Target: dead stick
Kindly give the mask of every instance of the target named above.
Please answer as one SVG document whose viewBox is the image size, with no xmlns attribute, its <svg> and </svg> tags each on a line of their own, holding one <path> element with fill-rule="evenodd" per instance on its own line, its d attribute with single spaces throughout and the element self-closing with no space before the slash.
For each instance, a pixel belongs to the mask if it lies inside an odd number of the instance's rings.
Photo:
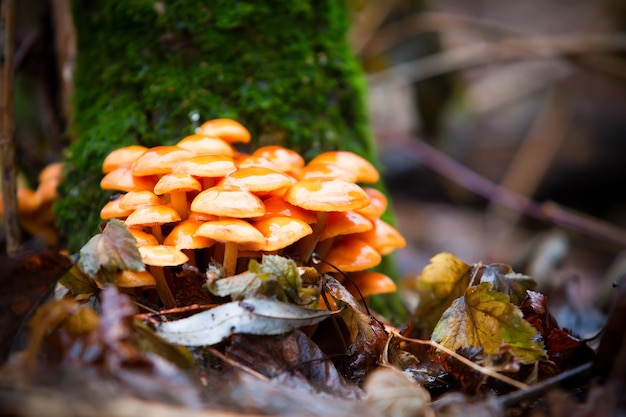
<svg viewBox="0 0 626 417">
<path fill-rule="evenodd" d="M 492 181 L 478 174 L 437 149 L 414 137 L 403 135 L 398 146 L 404 154 L 416 160 L 464 188 L 495 203 L 537 219 L 550 222 L 554 224 L 622 247 L 626 246 L 626 231 L 614 225 L 584 214 L 575 212 L 551 202 L 539 203 L 522 195 L 500 186 Z M 376 135 L 380 138 L 393 136 L 380 132 Z"/>
<path fill-rule="evenodd" d="M 14 77 L 13 64 L 15 29 L 15 9 L 13 0 L 0 0 L 0 155 L 2 179 L 2 195 L 4 206 L 4 226 L 6 238 L 6 250 L 8 255 L 15 255 L 19 250 L 21 242 L 21 235 L 19 227 L 17 196 L 17 186 L 15 165 L 14 124 L 13 81 Z"/>
</svg>

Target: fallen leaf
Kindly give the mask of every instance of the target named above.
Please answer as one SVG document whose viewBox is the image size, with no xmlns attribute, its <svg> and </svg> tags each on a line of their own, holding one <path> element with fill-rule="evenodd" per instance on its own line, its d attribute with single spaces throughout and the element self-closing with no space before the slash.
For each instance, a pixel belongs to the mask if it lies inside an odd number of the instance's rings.
<svg viewBox="0 0 626 417">
<path fill-rule="evenodd" d="M 472 268 L 449 253 L 439 253 L 430 260 L 430 264 L 425 267 L 422 272 L 412 285 L 419 297 L 418 305 L 415 314 L 417 324 L 424 332 L 430 333 L 446 309 L 450 306 L 453 301 L 464 294 L 470 282 Z"/>
<path fill-rule="evenodd" d="M 301 331 L 296 330 L 283 335 L 272 336 L 236 335 L 226 349 L 227 356 L 241 363 L 274 380 L 279 380 L 281 385 L 300 389 L 311 392 L 322 392 L 348 398 L 359 398 L 362 393 L 355 385 L 349 384 L 318 346 Z"/>
<path fill-rule="evenodd" d="M 531 363 L 545 356 L 545 351 L 538 339 L 540 335 L 535 328 L 523 319 L 521 310 L 511 303 L 508 295 L 493 290 L 491 283 L 483 283 L 467 289 L 464 296 L 457 298 L 444 313 L 435 327 L 431 339 L 454 351 L 466 347 L 473 347 L 482 348 L 486 355 L 498 353 L 503 344 L 510 345 L 514 353 L 522 363 Z"/>
<path fill-rule="evenodd" d="M 161 323 L 156 326 L 156 334 L 169 342 L 189 346 L 206 346 L 220 343 L 233 334 L 240 333 L 263 335 L 275 335 L 288 332 L 304 326 L 318 323 L 334 314 L 325 310 L 313 310 L 295 305 L 273 300 L 248 298 L 244 300 L 227 303 L 182 319 Z"/>
<path fill-rule="evenodd" d="M 529 276 L 513 272 L 511 266 L 504 264 L 491 264 L 485 266 L 480 281 L 481 283 L 486 282 L 491 283 L 493 290 L 509 295 L 510 301 L 514 304 L 520 306 L 526 297 L 527 290 L 535 290 L 538 284 Z"/>
<path fill-rule="evenodd" d="M 111 219 L 105 226 L 102 232 L 92 237 L 85 246 L 83 246 L 79 252 L 79 257 L 78 264 L 81 270 L 90 277 L 105 283 L 113 282 L 115 273 L 119 270 L 144 271 L 144 265 L 137 247 L 135 238 L 128 230 L 124 222 L 117 219 Z"/>
<path fill-rule="evenodd" d="M 430 416 L 434 414 L 429 405 L 431 399 L 430 395 L 427 390 L 397 368 L 387 366 L 378 368 L 371 372 L 365 380 L 363 387 L 366 393 L 365 401 L 371 408 L 375 415 L 383 417 L 411 417 Z"/>
</svg>

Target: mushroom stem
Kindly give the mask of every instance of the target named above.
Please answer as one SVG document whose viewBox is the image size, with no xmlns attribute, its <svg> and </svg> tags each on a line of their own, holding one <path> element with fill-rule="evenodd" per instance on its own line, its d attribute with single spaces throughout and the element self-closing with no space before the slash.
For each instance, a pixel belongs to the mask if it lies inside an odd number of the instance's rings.
<svg viewBox="0 0 626 417">
<path fill-rule="evenodd" d="M 186 195 L 186 191 L 172 191 L 170 194 L 170 199 L 172 206 L 179 214 L 182 220 L 187 219 L 189 213 Z"/>
<path fill-rule="evenodd" d="M 317 212 L 317 222 L 312 228 L 313 232 L 309 235 L 302 239 L 297 245 L 296 249 L 296 253 L 300 259 L 303 264 L 307 264 L 314 249 L 317 244 L 319 236 L 321 232 L 324 228 L 326 224 L 328 218 L 329 212 Z"/>
<path fill-rule="evenodd" d="M 227 276 L 231 276 L 235 275 L 236 271 L 237 264 L 238 250 L 238 243 L 232 242 L 226 242 L 225 245 L 223 261 L 223 265 L 226 271 Z"/>
<path fill-rule="evenodd" d="M 316 254 L 322 258 L 326 257 L 330 251 L 335 240 L 335 238 L 331 237 L 317 243 L 314 250 Z"/>
<path fill-rule="evenodd" d="M 152 235 L 156 238 L 159 244 L 163 243 L 163 237 L 160 225 L 152 225 L 151 228 Z"/>
<path fill-rule="evenodd" d="M 176 302 L 174 297 L 167 283 L 164 273 L 163 267 L 155 266 L 151 266 L 150 271 L 154 277 L 156 282 L 156 289 L 159 296 L 165 308 L 172 308 L 176 306 Z"/>
</svg>

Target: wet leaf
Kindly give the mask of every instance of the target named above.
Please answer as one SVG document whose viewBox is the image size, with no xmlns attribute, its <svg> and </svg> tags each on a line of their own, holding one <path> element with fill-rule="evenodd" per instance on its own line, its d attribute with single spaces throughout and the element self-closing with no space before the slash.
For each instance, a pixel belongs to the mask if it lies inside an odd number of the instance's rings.
<svg viewBox="0 0 626 417">
<path fill-rule="evenodd" d="M 113 282 L 115 273 L 119 270 L 144 271 L 144 265 L 137 247 L 135 239 L 123 222 L 117 219 L 111 219 L 106 225 L 101 233 L 91 238 L 85 246 L 80 250 L 78 264 L 81 270 L 90 277 L 98 280 L 104 283 Z"/>
<path fill-rule="evenodd" d="M 241 300 L 257 292 L 263 283 L 263 281 L 254 273 L 247 271 L 240 274 L 232 276 L 214 280 L 209 284 L 207 286 L 208 290 L 214 295 L 222 297 L 230 296 L 234 300 Z"/>
<path fill-rule="evenodd" d="M 247 300 L 230 302 L 179 320 L 160 323 L 156 329 L 157 335 L 172 343 L 190 346 L 201 346 L 217 344 L 235 333 L 242 333 L 262 335 L 275 335 L 288 332 L 301 327 L 318 323 L 334 313 L 324 310 L 314 310 L 274 300 L 258 299 L 245 299 Z"/>
<path fill-rule="evenodd" d="M 463 295 L 470 282 L 471 274 L 471 267 L 449 253 L 439 253 L 432 258 L 430 264 L 425 267 L 413 285 L 419 297 L 419 302 L 415 315 L 420 327 L 424 328 L 426 332 L 430 332 L 438 321 L 445 310 L 451 305 L 452 301 Z"/>
<path fill-rule="evenodd" d="M 349 384 L 336 368 L 315 343 L 298 329 L 285 335 L 275 336 L 236 335 L 225 351 L 228 356 L 268 377 L 280 381 L 281 385 L 296 387 L 311 392 L 323 392 L 344 397 L 353 398 L 360 396 L 361 392 L 356 386 Z"/>
<path fill-rule="evenodd" d="M 95 280 L 91 278 L 86 274 L 75 264 L 59 279 L 59 283 L 68 289 L 74 295 L 92 295 L 98 292 L 100 288 Z"/>
<path fill-rule="evenodd" d="M 364 389 L 367 393 L 365 400 L 371 408 L 375 415 L 383 417 L 417 417 L 427 415 L 434 415 L 428 404 L 431 400 L 429 392 L 427 390 L 401 371 L 392 367 L 380 367 L 369 374 L 364 383 Z"/>
<path fill-rule="evenodd" d="M 523 319 L 521 310 L 510 302 L 509 296 L 500 292 L 494 291 L 488 282 L 468 288 L 464 296 L 457 298 L 444 313 L 433 331 L 432 340 L 438 342 L 454 351 L 466 347 L 473 347 L 482 348 L 486 355 L 499 353 L 502 344 L 510 345 L 514 353 L 522 363 L 530 363 L 545 356 L 545 352 L 539 341 L 539 335 L 535 328 Z"/>
<path fill-rule="evenodd" d="M 526 297 L 527 290 L 533 290 L 537 287 L 537 283 L 531 277 L 521 274 L 513 272 L 512 268 L 508 265 L 504 264 L 492 264 L 485 266 L 484 271 L 479 282 L 487 282 L 492 284 L 493 290 L 509 295 L 510 301 L 514 304 L 520 306 Z"/>
</svg>

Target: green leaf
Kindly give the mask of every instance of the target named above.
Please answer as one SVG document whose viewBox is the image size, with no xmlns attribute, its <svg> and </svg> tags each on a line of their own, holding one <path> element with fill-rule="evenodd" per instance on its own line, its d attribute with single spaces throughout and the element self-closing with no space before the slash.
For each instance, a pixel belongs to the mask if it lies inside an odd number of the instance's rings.
<svg viewBox="0 0 626 417">
<path fill-rule="evenodd" d="M 419 302 L 415 315 L 418 326 L 424 328 L 427 332 L 431 331 L 445 310 L 451 305 L 452 301 L 463 295 L 470 282 L 471 274 L 471 267 L 449 253 L 439 253 L 432 258 L 430 264 L 425 267 L 413 285 L 413 289 L 417 291 Z"/>
<path fill-rule="evenodd" d="M 214 295 L 222 297 L 229 296 L 234 300 L 242 299 L 258 291 L 263 282 L 256 274 L 248 271 L 237 275 L 214 280 L 207 286 L 208 290 Z"/>
<path fill-rule="evenodd" d="M 114 282 L 115 277 L 115 273 L 120 270 L 143 271 L 144 267 L 135 239 L 123 222 L 117 219 L 112 219 L 106 225 L 102 233 L 92 237 L 86 245 L 80 250 L 79 255 L 78 265 L 81 270 L 90 277 L 106 283 Z"/>
<path fill-rule="evenodd" d="M 524 363 L 531 363 L 546 355 L 544 348 L 539 341 L 540 337 L 536 329 L 523 319 L 521 310 L 510 302 L 509 295 L 493 290 L 491 283 L 483 283 L 468 288 L 464 296 L 457 298 L 445 312 L 436 326 L 431 337 L 435 341 L 452 350 L 456 351 L 461 348 L 473 347 L 482 348 L 486 355 L 498 353 L 502 345 L 509 345 L 516 356 Z"/>
<path fill-rule="evenodd" d="M 493 290 L 509 295 L 512 303 L 519 307 L 527 296 L 527 290 L 535 291 L 537 284 L 531 277 L 521 274 L 513 272 L 511 266 L 504 264 L 491 264 L 486 266 L 480 280 L 481 283 L 491 283 Z"/>
</svg>

